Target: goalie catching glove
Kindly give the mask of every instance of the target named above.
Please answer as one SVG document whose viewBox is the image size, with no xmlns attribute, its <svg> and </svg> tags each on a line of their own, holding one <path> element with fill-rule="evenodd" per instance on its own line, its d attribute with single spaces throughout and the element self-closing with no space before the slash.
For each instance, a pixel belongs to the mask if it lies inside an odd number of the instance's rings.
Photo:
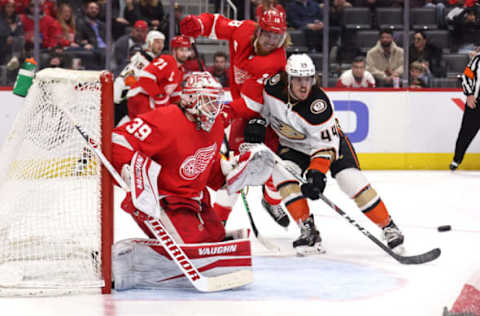
<svg viewBox="0 0 480 316">
<path fill-rule="evenodd" d="M 314 169 L 309 169 L 306 174 L 306 178 L 307 182 L 301 185 L 301 191 L 304 196 L 312 200 L 317 200 L 324 191 L 326 184 L 327 180 L 325 174 L 319 171 Z"/>
<path fill-rule="evenodd" d="M 226 178 L 226 186 L 228 194 L 233 194 L 241 190 L 246 186 L 250 185 L 254 186 L 261 185 L 267 181 L 272 172 L 274 164 L 274 158 L 270 150 L 263 145 L 250 145 L 247 150 L 241 154 L 227 159 L 222 159 L 221 164 L 222 171 Z"/>
</svg>

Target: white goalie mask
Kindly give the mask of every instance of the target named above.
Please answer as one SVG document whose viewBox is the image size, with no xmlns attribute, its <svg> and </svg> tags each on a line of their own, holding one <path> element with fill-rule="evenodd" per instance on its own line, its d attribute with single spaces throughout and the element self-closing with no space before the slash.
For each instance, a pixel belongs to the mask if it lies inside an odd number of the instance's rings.
<svg viewBox="0 0 480 316">
<path fill-rule="evenodd" d="M 221 84 L 208 72 L 192 72 L 185 77 L 185 81 L 181 96 L 181 105 L 184 109 L 196 122 L 199 128 L 209 132 L 215 122 L 216 118 L 223 108 L 223 89 Z"/>
</svg>

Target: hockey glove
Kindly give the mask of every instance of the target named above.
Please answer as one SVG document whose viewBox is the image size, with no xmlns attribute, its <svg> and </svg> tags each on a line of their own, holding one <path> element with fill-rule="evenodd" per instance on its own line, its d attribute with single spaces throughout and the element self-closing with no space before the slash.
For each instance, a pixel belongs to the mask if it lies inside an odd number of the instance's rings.
<svg viewBox="0 0 480 316">
<path fill-rule="evenodd" d="M 326 175 L 321 172 L 317 170 L 311 169 L 306 173 L 306 178 L 307 182 L 301 185 L 301 190 L 303 195 L 311 200 L 315 200 L 319 199 L 320 195 L 324 191 L 326 184 Z"/>
<path fill-rule="evenodd" d="M 246 126 L 244 132 L 244 138 L 246 143 L 260 143 L 264 142 L 266 131 L 266 123 L 265 119 L 258 117 L 260 118 L 254 118 L 249 121 Z"/>
<path fill-rule="evenodd" d="M 193 15 L 188 15 L 180 21 L 180 30 L 183 35 L 190 36 L 195 38 L 201 35 L 203 29 L 203 25 L 200 19 L 197 17 Z"/>
</svg>

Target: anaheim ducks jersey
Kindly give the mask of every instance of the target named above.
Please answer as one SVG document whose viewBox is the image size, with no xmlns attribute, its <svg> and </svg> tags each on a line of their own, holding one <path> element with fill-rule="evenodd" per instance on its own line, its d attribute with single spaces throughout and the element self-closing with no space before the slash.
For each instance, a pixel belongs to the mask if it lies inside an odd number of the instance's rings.
<svg viewBox="0 0 480 316">
<path fill-rule="evenodd" d="M 315 86 L 313 87 L 309 97 L 304 101 L 297 101 L 288 96 L 286 84 L 280 78 L 280 74 L 277 74 L 269 79 L 263 91 L 263 106 L 260 111 L 261 116 L 265 118 L 270 124 L 271 128 L 275 131 L 279 138 L 279 142 L 283 146 L 291 148 L 310 156 L 314 156 L 320 152 L 333 152 L 332 162 L 338 156 L 340 141 L 335 115 L 332 102 L 323 90 Z"/>
</svg>

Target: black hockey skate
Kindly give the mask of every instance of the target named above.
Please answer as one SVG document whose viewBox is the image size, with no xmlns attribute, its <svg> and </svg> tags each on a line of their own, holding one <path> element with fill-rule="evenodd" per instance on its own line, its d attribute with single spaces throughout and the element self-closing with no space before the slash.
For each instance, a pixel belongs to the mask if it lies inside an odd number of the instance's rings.
<svg viewBox="0 0 480 316">
<path fill-rule="evenodd" d="M 313 214 L 311 214 L 308 219 L 303 222 L 299 223 L 301 234 L 299 238 L 293 242 L 293 246 L 296 251 L 298 256 L 304 256 L 312 254 L 321 254 L 326 252 L 321 243 L 322 239 L 321 239 L 319 231 L 316 229 L 314 221 Z"/>
<path fill-rule="evenodd" d="M 269 204 L 263 197 L 261 203 L 261 204 L 275 221 L 278 224 L 283 227 L 288 227 L 290 220 L 287 214 L 284 210 L 282 206 L 280 204 L 274 205 Z"/>
<path fill-rule="evenodd" d="M 392 219 L 389 224 L 383 228 L 383 236 L 387 243 L 388 247 L 394 251 L 398 254 L 403 253 L 404 251 L 403 244 L 404 240 L 404 236 L 400 230 L 393 221 Z"/>
</svg>

